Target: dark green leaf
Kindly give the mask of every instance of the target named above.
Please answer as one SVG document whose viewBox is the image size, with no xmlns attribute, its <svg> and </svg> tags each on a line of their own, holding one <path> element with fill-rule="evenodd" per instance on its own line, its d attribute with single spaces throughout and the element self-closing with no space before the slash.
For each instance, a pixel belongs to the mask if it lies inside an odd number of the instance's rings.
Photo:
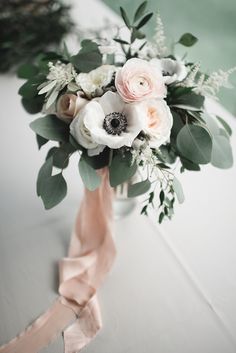
<svg viewBox="0 0 236 353">
<path fill-rule="evenodd" d="M 159 216 L 159 221 L 158 219 L 159 223 L 160 224 L 161 224 L 163 220 L 165 215 L 164 212 L 161 212 Z"/>
<path fill-rule="evenodd" d="M 110 184 L 113 188 L 114 187 L 126 181 L 127 181 L 136 173 L 137 167 L 136 163 L 131 164 L 132 157 L 131 154 L 127 154 L 123 157 L 121 154 L 117 154 L 113 159 L 109 168 L 110 173 L 109 174 L 110 180 Z"/>
<path fill-rule="evenodd" d="M 37 188 L 37 195 L 40 196 L 41 194 L 42 185 L 45 183 L 45 179 L 46 180 L 50 177 L 52 173 L 53 163 L 53 159 L 52 157 L 48 159 L 47 159 L 40 169 L 38 174 L 36 186 Z"/>
<path fill-rule="evenodd" d="M 125 24 L 126 24 L 126 25 L 129 29 L 131 26 L 130 22 L 127 15 L 125 11 L 121 6 L 120 8 L 120 12 Z"/>
<path fill-rule="evenodd" d="M 126 41 L 118 38 L 113 38 L 114 41 L 120 43 L 121 44 L 128 45 L 130 44 Z"/>
<path fill-rule="evenodd" d="M 142 214 L 147 215 L 148 213 L 147 214 L 147 209 L 148 205 L 146 205 L 142 208 L 141 213 Z"/>
<path fill-rule="evenodd" d="M 101 182 L 101 178 L 97 173 L 95 169 L 91 167 L 83 157 L 81 157 L 79 163 L 79 171 L 83 182 L 85 186 L 88 190 L 92 191 L 98 188 Z"/>
<path fill-rule="evenodd" d="M 50 158 L 52 155 L 53 159 L 53 165 L 58 168 L 61 169 L 63 169 L 67 167 L 69 163 L 69 157 L 68 153 L 67 153 L 60 147 L 52 147 L 49 151 L 47 155 L 46 159 Z"/>
<path fill-rule="evenodd" d="M 201 110 L 203 106 L 204 100 L 205 99 L 204 96 L 202 96 L 193 92 L 191 92 L 188 94 L 182 95 L 171 102 L 171 105 L 182 109 L 189 110 Z"/>
<path fill-rule="evenodd" d="M 160 205 L 162 205 L 164 201 L 165 197 L 164 191 L 162 189 L 159 196 L 160 201 Z"/>
<path fill-rule="evenodd" d="M 141 21 L 140 21 L 136 27 L 136 29 L 140 29 L 142 27 L 150 20 L 153 15 L 153 13 L 148 13 L 150 14 L 145 15 Z"/>
<path fill-rule="evenodd" d="M 24 64 L 19 67 L 17 71 L 18 78 L 29 79 L 33 76 L 34 76 L 38 73 L 38 69 L 37 67 L 33 65 L 28 63 L 29 64 Z"/>
<path fill-rule="evenodd" d="M 220 122 L 229 135 L 230 137 L 232 134 L 232 130 L 228 123 L 222 118 L 218 116 L 217 117 L 218 121 Z"/>
<path fill-rule="evenodd" d="M 36 114 L 40 112 L 41 112 L 44 103 L 44 99 L 43 96 L 37 96 L 30 99 L 29 99 L 22 97 L 22 99 L 21 101 L 24 108 L 29 114 Z"/>
<path fill-rule="evenodd" d="M 39 151 L 41 147 L 46 144 L 49 140 L 44 138 L 41 136 L 36 134 L 36 138 L 38 146 Z"/>
<path fill-rule="evenodd" d="M 18 92 L 19 94 L 20 95 L 25 98 L 30 99 L 38 95 L 37 84 L 32 83 L 30 80 L 29 80 L 21 86 Z"/>
<path fill-rule="evenodd" d="M 149 198 L 148 202 L 151 203 L 153 202 L 154 196 L 154 192 L 152 191 L 151 193 L 150 191 Z"/>
<path fill-rule="evenodd" d="M 179 203 L 183 203 L 185 199 L 182 186 L 178 179 L 175 177 L 174 176 L 173 183 L 173 187 Z"/>
<path fill-rule="evenodd" d="M 40 191 L 40 195 L 43 201 L 45 208 L 46 209 L 50 209 L 52 208 L 61 202 L 65 197 L 67 193 L 67 185 L 65 180 L 61 173 L 58 174 L 50 177 L 46 179 L 44 183 L 43 183 Z"/>
<path fill-rule="evenodd" d="M 146 180 L 130 185 L 129 184 L 128 191 L 128 197 L 136 197 L 141 195 L 145 193 L 150 189 L 151 185 L 150 181 L 147 178 Z"/>
<path fill-rule="evenodd" d="M 132 44 L 136 39 L 141 39 L 145 38 L 145 34 L 138 30 L 134 28 L 132 31 L 131 40 Z"/>
<path fill-rule="evenodd" d="M 147 1 L 144 1 L 144 2 L 140 4 L 140 5 L 137 9 L 134 16 L 133 22 L 135 22 L 139 20 L 143 15 L 146 9 L 147 5 Z"/>
<path fill-rule="evenodd" d="M 199 165 L 192 162 L 185 158 L 181 157 L 180 159 L 182 164 L 182 167 L 185 169 L 192 171 L 200 171 L 200 167 Z"/>
<path fill-rule="evenodd" d="M 208 132 L 204 127 L 197 125 L 192 125 L 186 124 L 180 131 L 177 137 L 177 147 L 179 151 L 182 156 L 196 164 L 205 164 L 209 163 L 211 159 L 212 147 L 212 141 L 211 137 Z"/>
<path fill-rule="evenodd" d="M 83 40 L 81 43 L 82 48 L 80 50 L 78 54 L 71 57 L 71 61 L 74 66 L 80 71 L 86 73 L 98 67 L 102 64 L 102 55 L 99 50 L 98 44 L 90 40 Z"/>
<path fill-rule="evenodd" d="M 37 134 L 49 140 L 67 142 L 69 138 L 69 128 L 68 124 L 64 123 L 55 116 L 53 115 L 49 115 L 42 118 L 39 118 L 34 121 L 30 124 L 31 129 Z"/>
<path fill-rule="evenodd" d="M 179 43 L 187 47 L 190 47 L 194 45 L 198 40 L 195 36 L 190 33 L 186 33 L 182 35 L 178 42 Z"/>
</svg>

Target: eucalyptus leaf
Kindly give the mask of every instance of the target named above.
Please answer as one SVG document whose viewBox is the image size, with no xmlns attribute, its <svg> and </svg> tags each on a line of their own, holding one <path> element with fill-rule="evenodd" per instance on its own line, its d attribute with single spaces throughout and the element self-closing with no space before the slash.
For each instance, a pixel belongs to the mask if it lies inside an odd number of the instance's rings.
<svg viewBox="0 0 236 353">
<path fill-rule="evenodd" d="M 38 73 L 38 68 L 35 66 L 29 63 L 28 63 L 20 66 L 17 71 L 17 76 L 20 78 L 26 79 L 30 79 L 30 78 Z"/>
<path fill-rule="evenodd" d="M 30 80 L 29 80 L 21 86 L 18 92 L 22 97 L 29 99 L 34 97 L 38 94 L 37 85 L 32 83 Z"/>
<path fill-rule="evenodd" d="M 183 45 L 183 46 L 190 47 L 194 45 L 198 40 L 195 36 L 190 33 L 186 33 L 182 35 L 178 42 L 179 43 Z"/>
<path fill-rule="evenodd" d="M 81 48 L 78 54 L 71 57 L 71 63 L 80 71 L 86 73 L 102 65 L 102 55 L 99 50 L 98 44 L 90 40 L 83 40 L 81 43 Z"/>
<path fill-rule="evenodd" d="M 150 188 L 151 186 L 151 182 L 147 179 L 145 180 L 128 186 L 128 197 L 136 197 L 146 193 Z"/>
<path fill-rule="evenodd" d="M 40 150 L 42 146 L 46 144 L 49 140 L 44 138 L 41 136 L 36 134 L 36 138 L 39 151 Z"/>
<path fill-rule="evenodd" d="M 67 153 L 60 147 L 52 147 L 49 151 L 47 155 L 46 159 L 50 158 L 52 155 L 53 159 L 53 165 L 58 168 L 60 169 L 64 169 L 68 166 L 69 162 L 69 157 L 68 153 Z"/>
<path fill-rule="evenodd" d="M 53 158 L 51 157 L 48 159 L 47 159 L 40 169 L 38 174 L 36 186 L 37 191 L 37 195 L 40 196 L 41 194 L 42 185 L 45 183 L 45 179 L 46 180 L 51 176 L 53 167 Z"/>
<path fill-rule="evenodd" d="M 80 175 L 84 184 L 88 190 L 92 191 L 98 188 L 101 182 L 101 178 L 97 173 L 95 169 L 91 167 L 83 157 L 81 157 L 79 163 L 79 169 Z"/>
<path fill-rule="evenodd" d="M 44 102 L 44 98 L 40 96 L 35 96 L 37 97 L 30 98 L 30 99 L 22 97 L 22 99 L 21 101 L 24 108 L 29 114 L 36 114 L 42 111 L 42 109 Z"/>
<path fill-rule="evenodd" d="M 205 128 L 199 125 L 192 125 L 186 124 L 180 131 L 177 137 L 176 144 L 181 156 L 182 156 L 196 164 L 206 164 L 211 161 L 212 145 L 212 141 L 211 137 L 208 132 Z"/>
<path fill-rule="evenodd" d="M 177 197 L 179 203 L 181 204 L 183 203 L 185 199 L 182 186 L 178 179 L 175 176 L 173 180 L 173 185 L 174 191 Z"/>
<path fill-rule="evenodd" d="M 136 172 L 137 171 L 137 167 L 136 163 L 131 164 L 132 157 L 131 154 L 127 154 L 124 156 L 120 155 L 122 154 L 117 154 L 113 159 L 109 168 L 109 172 L 110 184 L 113 187 L 115 187 L 130 179 Z"/>
<path fill-rule="evenodd" d="M 182 165 L 182 167 L 185 169 L 192 171 L 200 171 L 200 166 L 198 164 L 194 163 L 193 162 L 188 160 L 188 159 L 182 157 L 180 158 Z"/>
<path fill-rule="evenodd" d="M 213 166 L 223 169 L 227 169 L 233 166 L 233 155 L 231 146 L 229 141 L 228 138 L 222 135 L 214 135 L 213 140 L 213 145 L 211 162 Z"/>
<path fill-rule="evenodd" d="M 230 137 L 232 134 L 232 130 L 228 123 L 221 117 L 217 116 L 216 117 L 221 124 L 227 132 Z"/>
<path fill-rule="evenodd" d="M 49 115 L 44 117 L 37 119 L 30 124 L 31 129 L 37 134 L 45 138 L 46 139 L 56 141 L 67 142 L 69 138 L 69 128 L 68 124 L 64 123 L 55 116 L 53 115 Z"/>
<path fill-rule="evenodd" d="M 207 126 L 211 133 L 213 142 L 211 162 L 214 166 L 219 168 L 226 169 L 230 168 L 233 164 L 233 157 L 232 150 L 229 139 L 229 135 L 226 129 L 221 129 L 217 123 L 216 117 L 205 114 L 204 118 L 207 124 Z"/>
<path fill-rule="evenodd" d="M 44 181 L 41 187 L 40 194 L 40 195 L 43 201 L 45 208 L 46 209 L 50 209 L 52 208 L 61 202 L 65 197 L 67 193 L 67 185 L 65 180 L 61 173 L 58 174 L 53 176 L 51 176 Z"/>
</svg>

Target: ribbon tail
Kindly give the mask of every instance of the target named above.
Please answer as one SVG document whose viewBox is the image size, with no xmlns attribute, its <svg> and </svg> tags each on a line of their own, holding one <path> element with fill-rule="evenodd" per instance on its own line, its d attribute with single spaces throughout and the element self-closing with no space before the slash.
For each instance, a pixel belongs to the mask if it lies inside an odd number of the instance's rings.
<svg viewBox="0 0 236 353">
<path fill-rule="evenodd" d="M 49 310 L 42 315 L 30 326 L 18 336 L 12 340 L 7 344 L 0 347 L 0 353 L 37 353 L 43 348 L 49 345 L 58 335 L 63 330 L 77 318 L 73 310 L 66 306 L 62 304 L 59 297 L 52 306 Z"/>
<path fill-rule="evenodd" d="M 100 309 L 98 304 L 97 297 L 96 294 L 81 312 L 78 319 L 64 331 L 64 353 L 77 353 L 89 343 L 96 335 L 101 328 L 102 324 Z"/>
</svg>

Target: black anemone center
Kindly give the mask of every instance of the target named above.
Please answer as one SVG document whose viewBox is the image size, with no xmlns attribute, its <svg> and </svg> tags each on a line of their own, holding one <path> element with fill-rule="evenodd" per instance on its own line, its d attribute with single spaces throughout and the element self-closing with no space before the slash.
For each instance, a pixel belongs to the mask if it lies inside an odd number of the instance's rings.
<svg viewBox="0 0 236 353">
<path fill-rule="evenodd" d="M 111 121 L 111 125 L 113 128 L 117 128 L 120 124 L 120 123 L 119 119 L 115 118 L 114 117 Z"/>
<path fill-rule="evenodd" d="M 109 135 L 110 134 L 115 135 L 119 135 L 123 132 L 126 131 L 127 125 L 127 120 L 126 116 L 122 113 L 118 112 L 113 112 L 111 113 L 106 115 L 103 123 L 103 127 Z"/>
</svg>

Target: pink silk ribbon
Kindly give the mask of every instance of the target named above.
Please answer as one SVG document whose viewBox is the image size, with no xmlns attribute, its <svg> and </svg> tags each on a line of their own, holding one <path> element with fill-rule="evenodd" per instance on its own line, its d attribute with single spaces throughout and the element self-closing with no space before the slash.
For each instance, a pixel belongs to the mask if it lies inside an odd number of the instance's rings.
<svg viewBox="0 0 236 353">
<path fill-rule="evenodd" d="M 59 266 L 60 278 L 60 283 L 59 290 L 60 296 L 54 303 L 49 310 L 39 317 L 34 323 L 18 336 L 5 345 L 0 347 L 0 353 L 36 353 L 43 348 L 47 346 L 62 332 L 64 337 L 64 347 L 65 353 L 75 353 L 79 351 L 90 342 L 102 326 L 100 310 L 97 298 L 96 291 L 100 286 L 111 267 L 115 257 L 116 251 L 112 235 L 112 211 L 113 191 L 109 184 L 108 175 L 108 169 L 104 168 L 100 172 L 102 180 L 99 188 L 94 191 L 90 191 L 86 189 L 78 215 L 76 219 L 69 250 L 68 257 L 62 259 Z"/>
</svg>

